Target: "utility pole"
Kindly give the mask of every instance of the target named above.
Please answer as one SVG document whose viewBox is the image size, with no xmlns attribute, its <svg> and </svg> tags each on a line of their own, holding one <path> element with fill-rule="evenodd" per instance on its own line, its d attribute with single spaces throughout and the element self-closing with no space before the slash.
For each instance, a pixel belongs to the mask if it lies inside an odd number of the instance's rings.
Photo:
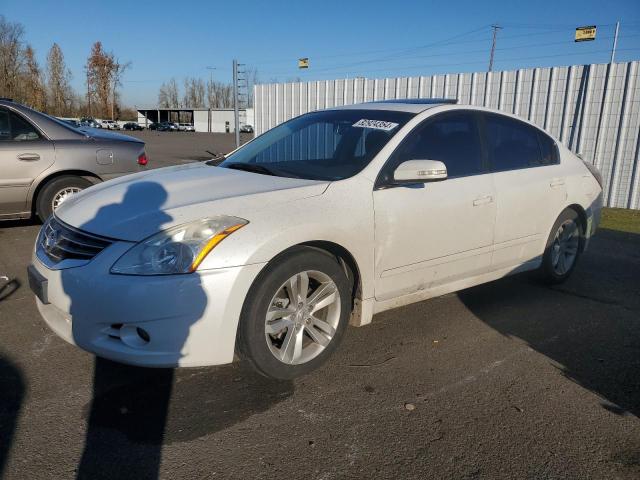
<svg viewBox="0 0 640 480">
<path fill-rule="evenodd" d="M 238 83 L 238 61 L 234 59 L 233 62 L 233 92 L 234 114 L 234 122 L 235 126 L 234 128 L 236 148 L 240 146 L 239 115 L 239 106 Z"/>
<path fill-rule="evenodd" d="M 491 72 L 493 68 L 494 57 L 495 47 L 496 47 L 497 31 L 503 28 L 498 25 L 496 24 L 495 24 L 491 26 L 493 30 L 492 46 L 491 47 L 490 57 L 488 71 Z"/>
<path fill-rule="evenodd" d="M 616 22 L 616 23 L 614 36 L 612 50 L 611 54 L 610 63 L 613 63 L 615 59 L 615 55 L 619 30 L 619 21 Z"/>
</svg>

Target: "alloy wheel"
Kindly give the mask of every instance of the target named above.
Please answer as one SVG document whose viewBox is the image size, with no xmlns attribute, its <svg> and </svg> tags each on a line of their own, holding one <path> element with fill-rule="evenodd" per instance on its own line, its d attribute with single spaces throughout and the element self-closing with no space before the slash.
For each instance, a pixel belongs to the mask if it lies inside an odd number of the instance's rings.
<svg viewBox="0 0 640 480">
<path fill-rule="evenodd" d="M 334 281 L 327 275 L 319 271 L 303 271 L 291 277 L 279 288 L 269 304 L 265 320 L 265 336 L 270 352 L 283 363 L 294 365 L 306 363 L 319 355 L 329 344 L 335 335 L 341 315 L 341 301 L 338 289 Z"/>
<path fill-rule="evenodd" d="M 574 220 L 568 219 L 560 225 L 555 235 L 551 248 L 551 254 L 552 266 L 555 274 L 561 276 L 570 271 L 577 257 L 580 239 L 578 226 Z"/>
</svg>

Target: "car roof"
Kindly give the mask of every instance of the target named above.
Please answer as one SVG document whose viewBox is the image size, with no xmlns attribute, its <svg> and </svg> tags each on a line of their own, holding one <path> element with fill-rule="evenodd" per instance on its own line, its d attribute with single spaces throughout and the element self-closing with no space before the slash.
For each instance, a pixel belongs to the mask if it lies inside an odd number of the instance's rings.
<svg viewBox="0 0 640 480">
<path fill-rule="evenodd" d="M 351 105 L 338 106 L 329 108 L 329 110 L 348 110 L 355 109 L 374 110 L 401 111 L 413 113 L 420 113 L 431 108 L 443 105 L 453 104 L 457 104 L 457 99 L 437 98 L 411 98 L 409 99 L 394 99 L 368 102 Z"/>
<path fill-rule="evenodd" d="M 52 117 L 14 101 L 10 99 L 0 98 L 0 106 L 13 110 L 24 116 L 33 123 L 51 140 L 76 140 L 87 136 L 81 132 L 75 130 L 61 120 L 57 120 Z"/>
</svg>

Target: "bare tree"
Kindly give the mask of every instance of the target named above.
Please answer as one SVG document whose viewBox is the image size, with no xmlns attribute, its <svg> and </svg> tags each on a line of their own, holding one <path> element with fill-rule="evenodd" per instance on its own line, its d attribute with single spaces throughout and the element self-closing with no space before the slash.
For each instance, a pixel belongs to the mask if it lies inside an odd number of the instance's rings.
<svg viewBox="0 0 640 480">
<path fill-rule="evenodd" d="M 22 96 L 25 103 L 38 110 L 45 110 L 46 106 L 46 92 L 42 73 L 35 57 L 34 49 L 28 45 L 24 51 L 24 71 L 22 84 L 23 88 L 23 92 Z"/>
<path fill-rule="evenodd" d="M 185 91 L 183 99 L 183 106 L 193 108 L 203 108 L 205 105 L 205 85 L 202 79 L 191 78 L 189 77 L 184 80 Z"/>
<path fill-rule="evenodd" d="M 209 108 L 229 108 L 233 107 L 233 88 L 231 84 L 213 81 L 214 82 L 209 81 L 207 84 L 207 97 Z"/>
<path fill-rule="evenodd" d="M 167 84 L 163 83 L 160 88 L 158 96 L 158 103 L 161 108 L 179 108 L 179 91 L 177 81 L 173 77 Z"/>
<path fill-rule="evenodd" d="M 0 15 L 0 96 L 4 96 L 19 99 L 20 95 L 19 86 L 23 62 L 23 41 L 24 29 L 21 24 L 7 21 L 3 15 Z"/>
<path fill-rule="evenodd" d="M 110 116 L 111 97 L 113 73 L 117 63 L 112 53 L 105 52 L 100 41 L 96 41 L 93 45 L 86 64 L 87 78 L 87 101 L 92 105 L 92 109 L 96 112 L 98 116 L 105 118 Z"/>
<path fill-rule="evenodd" d="M 254 86 L 260 83 L 258 71 L 256 67 L 246 67 L 245 72 L 247 80 L 248 95 L 247 102 L 247 107 L 250 108 L 254 106 Z"/>
<path fill-rule="evenodd" d="M 71 73 L 66 67 L 63 54 L 58 44 L 54 42 L 48 54 L 47 59 L 48 96 L 49 96 L 48 104 L 50 113 L 57 116 L 64 115 L 71 113 L 73 101 L 73 93 L 70 86 Z"/>
</svg>

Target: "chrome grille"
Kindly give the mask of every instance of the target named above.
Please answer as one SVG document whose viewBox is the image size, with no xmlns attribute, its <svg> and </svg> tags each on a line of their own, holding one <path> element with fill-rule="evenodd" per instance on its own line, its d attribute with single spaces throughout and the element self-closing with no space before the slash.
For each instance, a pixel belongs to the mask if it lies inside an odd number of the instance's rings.
<svg viewBox="0 0 640 480">
<path fill-rule="evenodd" d="M 68 226 L 51 216 L 43 226 L 38 239 L 39 247 L 44 254 L 52 261 L 57 263 L 67 259 L 82 260 L 86 261 L 90 260 L 112 243 L 110 240 L 80 231 Z"/>
</svg>

